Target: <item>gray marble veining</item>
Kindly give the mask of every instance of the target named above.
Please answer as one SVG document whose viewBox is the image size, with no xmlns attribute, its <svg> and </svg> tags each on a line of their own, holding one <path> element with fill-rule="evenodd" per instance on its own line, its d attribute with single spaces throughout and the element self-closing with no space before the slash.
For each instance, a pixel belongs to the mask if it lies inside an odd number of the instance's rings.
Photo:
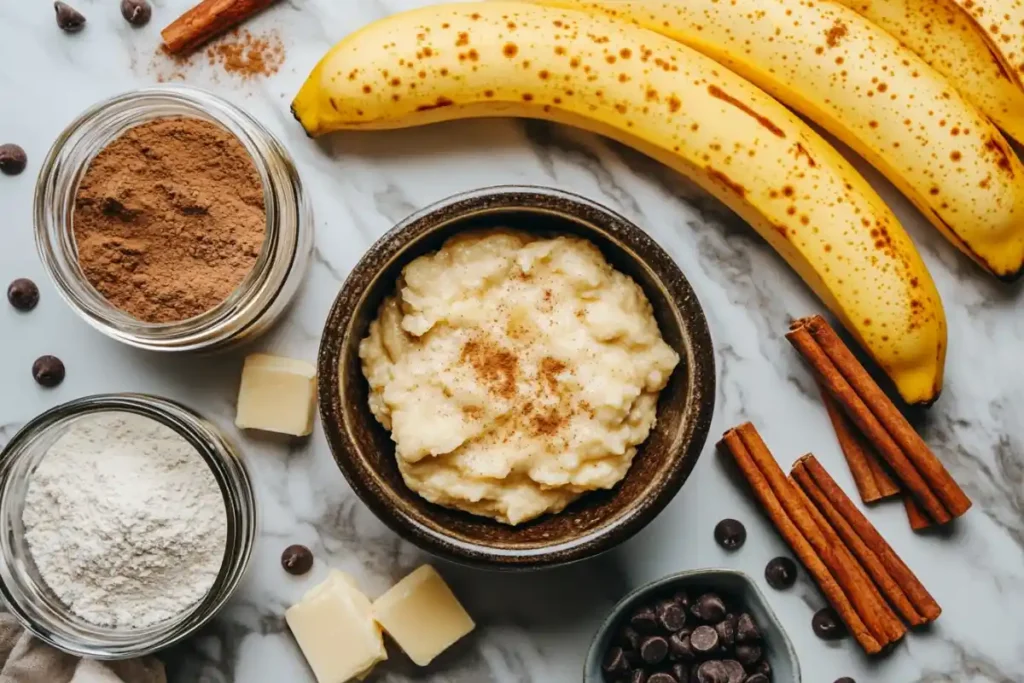
<svg viewBox="0 0 1024 683">
<path fill-rule="evenodd" d="M 92 332 L 59 301 L 35 256 L 30 229 L 33 178 L 53 138 L 80 110 L 104 97 L 177 74 L 193 85 L 212 89 L 250 111 L 280 136 L 294 156 L 316 209 L 317 251 L 300 297 L 284 322 L 252 348 L 313 359 L 321 326 L 341 281 L 370 243 L 405 215 L 447 195 L 492 184 L 533 183 L 574 191 L 610 206 L 639 223 L 675 256 L 704 304 L 716 345 L 720 387 L 712 436 L 743 419 L 753 419 L 785 464 L 806 451 L 815 451 L 845 486 L 852 486 L 809 374 L 782 338 L 789 319 L 822 309 L 816 300 L 754 232 L 688 182 L 638 154 L 590 134 L 542 123 L 495 120 L 441 124 L 430 129 L 341 135 L 311 142 L 291 118 L 287 104 L 313 64 L 334 41 L 367 22 L 426 0 L 292 0 L 280 3 L 248 26 L 255 33 L 276 30 L 288 48 L 282 71 L 270 79 L 244 81 L 199 61 L 179 68 L 154 55 L 160 28 L 190 4 L 190 0 L 156 0 L 152 25 L 136 30 L 123 23 L 114 0 L 76 0 L 90 22 L 83 33 L 70 37 L 57 30 L 48 1 L 0 4 L 0 140 L 22 143 L 30 157 L 29 171 L 17 178 L 0 178 L 0 282 L 27 275 L 42 286 L 42 304 L 27 316 L 0 305 L 0 444 L 34 414 L 59 402 L 93 392 L 132 390 L 164 394 L 193 405 L 239 438 L 254 474 L 263 522 L 251 572 L 234 601 L 210 630 L 166 655 L 174 683 L 305 683 L 313 681 L 283 621 L 283 610 L 334 566 L 352 573 L 373 596 L 427 558 L 386 529 L 352 494 L 334 464 L 321 434 L 295 443 L 237 434 L 232 425 L 234 395 L 243 352 L 215 358 L 172 358 L 132 351 Z M 951 333 L 944 397 L 919 421 L 926 436 L 977 505 L 947 536 L 914 536 L 899 504 L 879 507 L 869 514 L 940 601 L 946 613 L 929 632 L 911 635 L 889 657 L 871 663 L 848 640 L 832 645 L 814 639 L 808 621 L 823 599 L 805 579 L 784 594 L 767 589 L 762 574 L 767 559 L 784 552 L 782 543 L 719 465 L 710 443 L 684 491 L 652 525 L 620 550 L 588 563 L 536 574 L 504 575 L 440 566 L 481 626 L 476 634 L 426 670 L 418 670 L 396 651 L 373 680 L 450 683 L 577 682 L 590 635 L 612 602 L 640 583 L 680 569 L 719 566 L 744 569 L 760 583 L 793 638 L 808 682 L 825 683 L 841 676 L 890 683 L 1007 683 L 1024 680 L 1024 454 L 1024 364 L 1019 357 L 1024 335 L 1020 287 L 993 283 L 937 235 L 880 176 L 857 160 L 858 166 L 892 204 L 917 242 L 944 298 Z M 41 390 L 30 380 L 30 362 L 44 352 L 64 358 L 69 377 L 56 391 Z M 318 558 L 315 572 L 300 580 L 285 575 L 278 566 L 279 551 L 294 542 L 309 544 Z M 711 540 L 712 525 L 726 515 L 741 518 L 751 535 L 741 552 L 726 555 Z"/>
</svg>

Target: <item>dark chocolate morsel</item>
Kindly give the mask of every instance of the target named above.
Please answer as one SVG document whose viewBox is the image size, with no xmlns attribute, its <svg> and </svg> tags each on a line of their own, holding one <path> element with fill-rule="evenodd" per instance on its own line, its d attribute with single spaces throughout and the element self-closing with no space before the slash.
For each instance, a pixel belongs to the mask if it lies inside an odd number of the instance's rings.
<svg viewBox="0 0 1024 683">
<path fill-rule="evenodd" d="M 672 600 L 681 606 L 685 609 L 689 609 L 692 603 L 690 595 L 685 591 L 678 591 L 672 596 Z"/>
<path fill-rule="evenodd" d="M 7 291 L 7 297 L 10 304 L 17 310 L 25 312 L 29 311 L 35 308 L 39 300 L 39 290 L 36 284 L 31 280 L 27 278 L 18 278 L 11 282 Z"/>
<path fill-rule="evenodd" d="M 0 171 L 6 175 L 18 175 L 26 168 L 27 162 L 27 157 L 26 153 L 22 147 L 16 144 L 10 143 L 0 144 Z"/>
<path fill-rule="evenodd" d="M 684 629 L 679 632 L 670 636 L 669 641 L 670 653 L 673 659 L 686 662 L 691 661 L 696 657 L 690 640 L 691 631 Z"/>
<path fill-rule="evenodd" d="M 826 607 L 816 612 L 812 618 L 812 628 L 815 634 L 820 638 L 826 640 L 834 640 L 842 638 L 846 635 L 846 629 L 839 619 L 837 614 L 832 608 Z"/>
<path fill-rule="evenodd" d="M 736 642 L 742 643 L 759 641 L 762 637 L 759 629 L 750 614 L 744 613 L 737 618 L 736 637 Z"/>
<path fill-rule="evenodd" d="M 677 632 L 685 626 L 686 622 L 686 614 L 684 608 L 674 601 L 666 600 L 658 603 L 656 607 L 656 613 L 657 619 L 660 625 L 665 631 L 672 632 Z"/>
<path fill-rule="evenodd" d="M 734 615 L 728 615 L 714 627 L 718 634 L 722 647 L 729 648 L 733 647 L 735 640 L 737 620 Z"/>
<path fill-rule="evenodd" d="M 729 672 L 723 662 L 715 660 L 702 663 L 697 670 L 697 679 L 699 683 L 729 683 Z"/>
<path fill-rule="evenodd" d="M 683 663 L 676 663 L 671 667 L 672 675 L 681 683 L 688 683 L 690 673 L 689 666 Z"/>
<path fill-rule="evenodd" d="M 745 527 L 742 523 L 737 520 L 728 518 L 720 521 L 716 526 L 714 530 L 714 537 L 717 543 L 723 548 L 730 551 L 739 549 L 745 542 L 747 535 Z"/>
<path fill-rule="evenodd" d="M 84 28 L 86 21 L 85 17 L 79 12 L 65 3 L 57 0 L 54 4 L 56 19 L 59 28 L 68 33 L 75 33 Z"/>
<path fill-rule="evenodd" d="M 842 677 L 838 679 L 833 683 L 855 683 L 854 679 L 853 679 L 849 677 Z"/>
<path fill-rule="evenodd" d="M 628 680 L 631 683 L 647 683 L 648 677 L 647 673 L 640 669 L 633 671 Z"/>
<path fill-rule="evenodd" d="M 772 675 L 772 669 L 767 659 L 762 659 L 750 668 L 750 673 L 760 673 L 770 680 Z"/>
<path fill-rule="evenodd" d="M 790 557 L 776 557 L 768 562 L 765 569 L 765 577 L 768 584 L 773 588 L 777 590 L 782 590 L 790 587 L 795 583 L 798 571 L 796 563 Z"/>
<path fill-rule="evenodd" d="M 304 545 L 295 544 L 288 547 L 283 551 L 281 558 L 281 563 L 284 570 L 293 575 L 302 575 L 308 572 L 312 568 L 314 561 L 314 557 L 312 551 Z"/>
<path fill-rule="evenodd" d="M 602 665 L 602 669 L 606 674 L 628 673 L 632 668 L 626 659 L 624 650 L 619 647 L 612 647 L 606 654 Z"/>
<path fill-rule="evenodd" d="M 727 612 L 723 600 L 716 594 L 712 593 L 708 593 L 700 596 L 696 601 L 691 608 L 691 612 L 702 621 L 710 623 L 716 623 L 722 620 L 725 616 Z"/>
<path fill-rule="evenodd" d="M 658 636 L 651 636 L 644 639 L 639 648 L 641 659 L 648 664 L 658 664 L 663 661 L 667 657 L 669 649 L 668 641 L 664 637 Z"/>
<path fill-rule="evenodd" d="M 644 634 L 652 634 L 658 631 L 658 624 L 656 615 L 653 609 L 649 607 L 641 607 L 632 614 L 629 623 L 637 632 Z"/>
<path fill-rule="evenodd" d="M 728 675 L 728 683 L 744 683 L 747 676 L 746 672 L 743 667 L 738 661 L 731 659 L 727 660 L 723 660 L 722 663 Z"/>
<path fill-rule="evenodd" d="M 133 26 L 138 27 L 146 25 L 150 20 L 152 13 L 152 7 L 147 0 L 122 0 L 120 7 L 121 13 L 125 20 Z"/>
<path fill-rule="evenodd" d="M 45 355 L 40 357 L 33 363 L 32 370 L 32 374 L 37 383 L 48 388 L 56 387 L 64 380 L 66 372 L 63 362 L 57 357 L 50 355 Z"/>
<path fill-rule="evenodd" d="M 647 683 L 677 683 L 677 678 L 672 674 L 664 672 L 653 673 L 647 680 Z"/>
<path fill-rule="evenodd" d="M 629 626 L 625 626 L 620 632 L 618 638 L 618 642 L 623 648 L 631 650 L 638 650 L 642 639 L 641 635 L 633 628 Z"/>
<path fill-rule="evenodd" d="M 706 655 L 715 652 L 719 646 L 719 639 L 718 634 L 715 629 L 709 626 L 701 626 L 696 628 L 690 636 L 690 642 L 693 649 L 696 653 Z"/>
<path fill-rule="evenodd" d="M 745 666 L 750 667 L 760 660 L 762 655 L 762 650 L 760 646 L 752 643 L 741 643 L 736 645 L 735 652 L 735 656 L 738 661 Z"/>
</svg>

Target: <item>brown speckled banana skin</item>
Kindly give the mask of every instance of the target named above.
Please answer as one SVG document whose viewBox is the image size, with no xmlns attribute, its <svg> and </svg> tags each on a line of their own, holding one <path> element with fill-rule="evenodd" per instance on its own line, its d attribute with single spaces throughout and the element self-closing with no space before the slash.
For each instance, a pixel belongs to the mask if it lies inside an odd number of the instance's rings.
<svg viewBox="0 0 1024 683">
<path fill-rule="evenodd" d="M 893 379 L 904 399 L 914 404 L 932 401 L 941 388 L 946 346 L 946 323 L 939 296 L 923 262 L 892 212 L 845 159 L 795 115 L 748 81 L 679 42 L 628 23 L 589 13 L 510 2 L 439 5 L 398 14 L 370 25 L 340 41 L 318 64 L 294 100 L 293 110 L 306 131 L 314 135 L 340 130 L 399 128 L 469 117 L 521 116 L 565 123 L 603 134 L 652 156 L 696 181 L 748 221 L 793 267 Z"/>
</svg>

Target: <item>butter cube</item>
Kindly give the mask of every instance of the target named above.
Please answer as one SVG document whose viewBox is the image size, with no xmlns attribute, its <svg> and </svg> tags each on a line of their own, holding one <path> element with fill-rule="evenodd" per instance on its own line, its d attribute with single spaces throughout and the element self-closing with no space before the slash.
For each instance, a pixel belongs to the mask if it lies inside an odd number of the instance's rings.
<svg viewBox="0 0 1024 683">
<path fill-rule="evenodd" d="M 305 437 L 312 432 L 316 401 L 316 372 L 314 367 L 307 362 L 265 354 L 252 354 L 245 359 L 237 403 L 236 426 L 246 429 L 257 429 Z"/>
<path fill-rule="evenodd" d="M 425 666 L 454 643 L 474 629 L 475 624 L 443 579 L 430 565 L 424 565 L 403 579 L 373 603 L 373 613 L 376 620 L 408 655 L 416 665 Z"/>
<path fill-rule="evenodd" d="M 319 683 L 343 683 L 354 678 L 363 679 L 377 663 L 387 659 L 380 627 L 374 622 L 371 602 L 359 591 L 352 577 L 333 569 L 324 582 L 310 590 L 297 604 L 285 611 L 286 621 Z"/>
</svg>

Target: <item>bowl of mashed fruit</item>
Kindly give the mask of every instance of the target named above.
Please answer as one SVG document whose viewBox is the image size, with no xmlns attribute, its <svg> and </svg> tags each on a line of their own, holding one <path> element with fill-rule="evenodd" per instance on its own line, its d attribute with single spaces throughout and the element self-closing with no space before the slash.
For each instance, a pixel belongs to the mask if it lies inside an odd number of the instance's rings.
<svg viewBox="0 0 1024 683">
<path fill-rule="evenodd" d="M 411 216 L 382 237 L 357 264 L 336 300 L 323 333 L 319 354 L 320 407 L 327 438 L 337 463 L 357 494 L 392 529 L 425 549 L 453 561 L 494 568 L 534 568 L 581 560 L 609 549 L 636 533 L 664 508 L 689 476 L 706 440 L 714 403 L 714 360 L 709 330 L 696 296 L 672 259 L 642 230 L 619 215 L 582 197 L 536 187 L 500 187 L 454 196 Z"/>
</svg>

